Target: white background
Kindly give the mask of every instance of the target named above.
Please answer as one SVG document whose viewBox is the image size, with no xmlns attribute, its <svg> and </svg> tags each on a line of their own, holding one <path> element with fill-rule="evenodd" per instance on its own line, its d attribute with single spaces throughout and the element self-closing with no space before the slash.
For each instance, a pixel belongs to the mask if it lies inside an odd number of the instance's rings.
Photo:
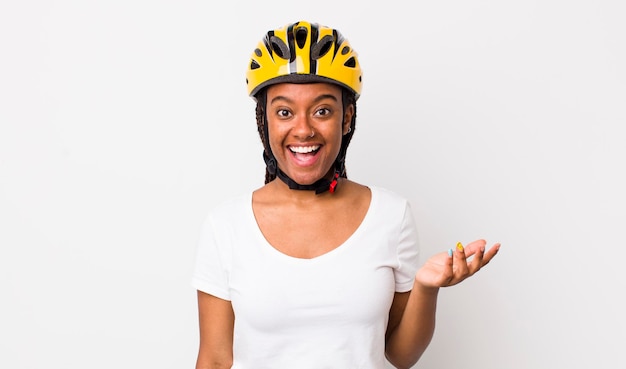
<svg viewBox="0 0 626 369">
<path fill-rule="evenodd" d="M 364 72 L 364 91 L 358 103 L 357 129 L 347 160 L 349 176 L 358 182 L 386 187 L 409 198 L 416 214 L 424 257 L 478 238 L 503 243 L 499 256 L 473 278 L 440 292 L 436 337 L 416 368 L 625 368 L 623 349 L 626 338 L 624 263 L 625 196 L 624 191 L 626 72 L 625 4 L 620 1 L 381 1 L 225 1 L 5 1 L 0 8 L 0 369 L 193 368 L 197 347 L 196 300 L 190 281 L 199 227 L 207 211 L 221 200 L 262 186 L 264 169 L 254 118 L 254 103 L 246 96 L 244 71 L 253 48 L 266 30 L 304 19 L 338 28 L 357 50 Z"/>
</svg>

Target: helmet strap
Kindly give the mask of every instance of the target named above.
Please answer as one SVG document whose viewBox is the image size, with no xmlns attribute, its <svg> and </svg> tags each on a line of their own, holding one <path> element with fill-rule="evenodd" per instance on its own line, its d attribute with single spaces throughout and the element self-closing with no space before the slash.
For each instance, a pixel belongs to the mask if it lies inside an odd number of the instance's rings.
<svg viewBox="0 0 626 369">
<path fill-rule="evenodd" d="M 287 184 L 290 189 L 294 190 L 315 191 L 316 194 L 320 194 L 329 191 L 330 193 L 334 193 L 336 189 L 338 182 L 339 177 L 339 173 L 336 169 L 333 175 L 332 180 L 326 178 L 322 178 L 316 181 L 315 183 L 307 185 L 303 185 L 296 182 L 288 176 L 281 170 L 277 168 L 276 176 L 286 184 Z"/>
<path fill-rule="evenodd" d="M 332 179 L 322 178 L 316 181 L 315 183 L 307 185 L 303 185 L 296 182 L 292 179 L 277 166 L 276 160 L 270 152 L 269 156 L 264 150 L 263 157 L 269 173 L 277 177 L 286 184 L 287 184 L 290 189 L 294 190 L 315 191 L 316 194 L 320 194 L 328 191 L 331 193 L 335 192 L 340 174 L 339 170 L 335 169 Z"/>
<path fill-rule="evenodd" d="M 268 154 L 264 149 L 263 154 L 263 158 L 266 164 L 267 170 L 272 176 L 276 176 L 278 168 L 275 157 L 274 157 L 272 153 Z"/>
</svg>

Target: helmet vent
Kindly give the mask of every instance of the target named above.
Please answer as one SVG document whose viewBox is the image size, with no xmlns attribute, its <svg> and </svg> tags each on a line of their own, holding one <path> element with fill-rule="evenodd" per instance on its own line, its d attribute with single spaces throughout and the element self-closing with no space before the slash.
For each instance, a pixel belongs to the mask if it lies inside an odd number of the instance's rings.
<svg viewBox="0 0 626 369">
<path fill-rule="evenodd" d="M 254 52 L 257 57 L 261 57 L 262 55 L 262 51 L 258 48 L 257 47 L 254 51 Z"/>
<path fill-rule="evenodd" d="M 356 61 L 354 57 L 349 58 L 344 64 L 347 67 L 354 68 L 356 65 Z"/>
<path fill-rule="evenodd" d="M 350 47 L 346 46 L 344 46 L 341 51 L 341 54 L 344 55 L 348 54 L 350 51 Z"/>
<path fill-rule="evenodd" d="M 288 60 L 290 54 L 288 46 L 279 38 L 275 36 L 271 36 L 270 40 L 270 44 L 273 52 L 281 58 L 284 59 Z"/>
<path fill-rule="evenodd" d="M 305 46 L 307 38 L 308 32 L 308 31 L 305 27 L 301 27 L 295 30 L 295 38 L 297 46 L 301 49 Z"/>
<path fill-rule="evenodd" d="M 311 58 L 315 60 L 320 58 L 324 56 L 330 49 L 334 41 L 333 37 L 329 35 L 326 35 L 312 47 L 311 54 Z"/>
<path fill-rule="evenodd" d="M 251 60 L 250 67 L 251 70 L 254 70 L 260 68 L 260 65 L 255 60 Z"/>
</svg>

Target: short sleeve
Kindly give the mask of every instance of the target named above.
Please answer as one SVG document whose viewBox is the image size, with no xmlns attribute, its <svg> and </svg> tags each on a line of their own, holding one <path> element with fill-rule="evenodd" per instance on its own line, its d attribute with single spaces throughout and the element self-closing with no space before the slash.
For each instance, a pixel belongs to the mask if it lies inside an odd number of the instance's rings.
<svg viewBox="0 0 626 369">
<path fill-rule="evenodd" d="M 413 286 L 415 275 L 418 269 L 419 264 L 419 253 L 418 234 L 416 225 L 409 202 L 407 200 L 399 232 L 397 249 L 398 267 L 394 272 L 395 276 L 396 292 L 406 292 L 411 290 Z"/>
<path fill-rule="evenodd" d="M 225 300 L 230 300 L 229 283 L 226 254 L 224 249 L 225 245 L 218 244 L 217 239 L 216 228 L 211 220 L 211 217 L 207 217 L 202 227 L 196 253 L 195 268 L 192 279 L 192 286 L 198 290 Z"/>
</svg>

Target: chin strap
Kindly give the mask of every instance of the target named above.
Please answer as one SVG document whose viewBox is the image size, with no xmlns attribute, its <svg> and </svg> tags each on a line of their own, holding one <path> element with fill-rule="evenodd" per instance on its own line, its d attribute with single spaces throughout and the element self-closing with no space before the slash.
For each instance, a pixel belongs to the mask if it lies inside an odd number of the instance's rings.
<svg viewBox="0 0 626 369">
<path fill-rule="evenodd" d="M 316 194 L 320 194 L 329 191 L 330 193 L 334 193 L 338 184 L 338 180 L 340 176 L 340 172 L 336 169 L 331 180 L 326 178 L 322 178 L 312 184 L 306 185 L 299 184 L 292 179 L 279 168 L 274 157 L 269 157 L 264 151 L 263 156 L 269 172 L 277 177 L 285 183 L 291 190 L 300 190 L 315 191 Z"/>
<path fill-rule="evenodd" d="M 293 190 L 308 190 L 312 191 L 314 190 L 316 194 L 320 194 L 329 191 L 330 193 L 334 193 L 336 189 L 338 182 L 339 176 L 339 172 L 335 170 L 332 181 L 325 178 L 322 178 L 312 184 L 307 185 L 303 185 L 299 184 L 286 175 L 282 170 L 278 169 L 277 170 L 276 176 L 286 184 Z"/>
</svg>

